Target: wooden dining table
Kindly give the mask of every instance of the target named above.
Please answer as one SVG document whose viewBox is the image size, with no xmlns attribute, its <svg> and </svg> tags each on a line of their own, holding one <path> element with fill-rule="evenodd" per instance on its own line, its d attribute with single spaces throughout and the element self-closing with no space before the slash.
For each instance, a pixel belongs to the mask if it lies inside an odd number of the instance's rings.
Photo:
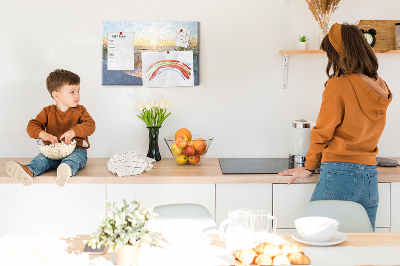
<svg viewBox="0 0 400 266">
<path fill-rule="evenodd" d="M 113 253 L 109 252 L 103 255 L 89 255 L 82 252 L 85 245 L 90 236 L 86 235 L 63 236 L 45 235 L 7 235 L 0 238 L 0 265 L 99 265 L 110 266 L 114 265 Z M 313 247 L 301 244 L 292 239 L 291 234 L 277 234 L 288 242 L 302 246 L 305 254 L 309 256 L 312 265 L 335 265 L 337 261 L 343 261 L 339 265 L 400 265 L 400 233 L 347 233 L 348 239 L 341 243 L 332 247 Z M 168 262 L 175 265 L 180 265 L 182 261 L 174 262 L 174 258 L 180 254 L 188 254 L 186 265 L 202 265 L 224 265 L 241 264 L 235 261 L 231 252 L 225 249 L 225 245 L 219 238 L 218 234 L 210 234 L 212 241 L 207 247 L 208 251 L 192 249 L 170 249 L 163 247 L 143 247 L 143 257 L 141 249 L 139 260 L 139 266 L 152 265 L 157 265 L 155 257 L 162 262 L 162 256 L 168 257 Z M 388 258 L 382 258 L 381 264 L 379 258 L 370 260 L 372 263 L 364 263 L 358 264 L 356 259 L 346 258 L 350 256 L 357 256 L 357 253 L 363 253 L 370 254 L 372 250 L 377 257 L 382 252 L 382 256 L 386 256 L 390 253 L 392 257 Z M 345 262 L 350 260 L 356 262 L 349 264 Z M 322 258 L 316 259 L 322 256 L 329 256 L 322 260 Z M 365 262 L 366 259 L 361 258 L 359 262 Z M 347 257 L 337 258 L 342 255 Z M 170 263 L 162 263 L 166 266 Z M 216 256 L 215 260 L 211 257 Z"/>
</svg>

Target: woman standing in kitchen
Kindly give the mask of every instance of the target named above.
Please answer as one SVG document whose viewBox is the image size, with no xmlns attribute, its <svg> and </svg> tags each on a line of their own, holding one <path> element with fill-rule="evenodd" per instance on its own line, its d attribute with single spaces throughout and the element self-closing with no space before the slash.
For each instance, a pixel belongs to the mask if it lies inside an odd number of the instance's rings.
<svg viewBox="0 0 400 266">
<path fill-rule="evenodd" d="M 376 164 L 376 156 L 378 152 L 377 144 L 385 126 L 386 120 L 386 111 L 392 99 L 392 94 L 387 85 L 377 74 L 378 62 L 374 52 L 359 29 L 353 25 L 335 23 L 321 43 L 321 49 L 327 53 L 328 61 L 326 72 L 329 79 L 325 84 L 320 111 L 316 123 L 311 132 L 309 149 L 306 155 L 305 167 L 300 167 L 283 171 L 278 175 L 292 175 L 288 185 L 297 178 L 310 176 L 314 170 L 320 166 L 320 172 L 319 179 L 310 201 L 321 200 L 346 200 L 360 203 L 366 210 L 374 230 L 379 197 Z"/>
</svg>

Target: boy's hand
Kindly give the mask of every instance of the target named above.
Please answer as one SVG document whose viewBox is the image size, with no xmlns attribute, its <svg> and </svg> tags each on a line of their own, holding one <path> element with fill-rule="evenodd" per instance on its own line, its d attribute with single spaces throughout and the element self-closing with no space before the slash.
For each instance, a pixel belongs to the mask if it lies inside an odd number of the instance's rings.
<svg viewBox="0 0 400 266">
<path fill-rule="evenodd" d="M 62 135 L 59 139 L 62 140 L 64 137 L 64 141 L 67 146 L 68 144 L 69 146 L 70 142 L 75 135 L 75 134 L 74 130 L 71 129 L 69 130 Z"/>
<path fill-rule="evenodd" d="M 57 137 L 54 136 L 44 131 L 41 131 L 39 134 L 39 138 L 43 140 L 44 141 L 50 141 L 53 145 L 57 143 L 58 143 L 58 141 Z"/>
</svg>

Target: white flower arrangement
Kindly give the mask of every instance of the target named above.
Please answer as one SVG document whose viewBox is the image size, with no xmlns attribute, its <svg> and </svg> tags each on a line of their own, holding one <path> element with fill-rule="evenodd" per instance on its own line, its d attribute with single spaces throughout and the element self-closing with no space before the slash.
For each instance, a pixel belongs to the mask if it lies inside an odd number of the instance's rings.
<svg viewBox="0 0 400 266">
<path fill-rule="evenodd" d="M 111 250 L 128 245 L 132 245 L 137 242 L 140 243 L 150 243 L 158 246 L 158 241 L 160 237 L 160 234 L 150 231 L 147 226 L 149 221 L 158 215 L 153 212 L 153 208 L 147 209 L 142 207 L 143 203 L 139 201 L 132 201 L 129 203 L 125 200 L 123 200 L 123 204 L 121 208 L 116 207 L 115 202 L 111 205 L 109 202 L 105 202 L 105 206 L 107 210 L 107 217 L 104 217 L 101 225 L 91 236 L 90 240 L 88 241 L 88 245 L 95 249 L 96 245 L 98 248 L 102 245 L 108 246 Z"/>
<path fill-rule="evenodd" d="M 141 115 L 136 115 L 145 122 L 147 127 L 160 127 L 161 125 L 164 121 L 171 113 L 166 114 L 166 110 L 170 108 L 170 102 L 164 99 L 160 102 L 155 103 L 153 99 L 149 103 L 144 103 L 140 101 L 137 103 L 136 107 L 142 112 Z"/>
</svg>

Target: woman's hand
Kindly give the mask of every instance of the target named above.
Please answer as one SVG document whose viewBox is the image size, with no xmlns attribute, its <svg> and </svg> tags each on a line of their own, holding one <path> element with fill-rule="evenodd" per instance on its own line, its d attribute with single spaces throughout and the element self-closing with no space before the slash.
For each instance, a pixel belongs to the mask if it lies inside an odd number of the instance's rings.
<svg viewBox="0 0 400 266">
<path fill-rule="evenodd" d="M 53 145 L 57 143 L 58 143 L 58 141 L 57 137 L 54 136 L 44 131 L 41 131 L 39 134 L 39 138 L 43 140 L 44 141 L 50 141 Z"/>
<path fill-rule="evenodd" d="M 68 144 L 69 146 L 70 142 L 75 135 L 75 134 L 74 130 L 71 129 L 69 130 L 62 135 L 59 139 L 62 140 L 64 137 L 64 141 L 67 146 Z"/>
<path fill-rule="evenodd" d="M 305 167 L 299 167 L 292 169 L 288 169 L 278 173 L 278 175 L 287 176 L 291 176 L 293 177 L 289 180 L 288 185 L 290 185 L 295 179 L 300 178 L 304 178 L 309 177 L 313 174 L 311 172 L 305 169 Z"/>
</svg>

